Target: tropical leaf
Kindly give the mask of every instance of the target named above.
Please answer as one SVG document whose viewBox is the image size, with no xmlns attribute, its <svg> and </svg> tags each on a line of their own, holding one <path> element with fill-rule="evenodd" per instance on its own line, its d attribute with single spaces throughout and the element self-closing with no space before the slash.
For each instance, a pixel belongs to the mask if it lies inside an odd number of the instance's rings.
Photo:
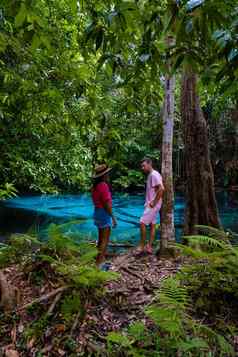
<svg viewBox="0 0 238 357">
<path fill-rule="evenodd" d="M 22 26 L 27 16 L 27 10 L 24 2 L 21 2 L 20 10 L 19 11 L 15 18 L 15 26 L 18 27 Z"/>
<path fill-rule="evenodd" d="M 187 0 L 186 7 L 187 11 L 192 11 L 199 7 L 205 3 L 205 0 L 189 0 L 188 2 Z"/>
</svg>

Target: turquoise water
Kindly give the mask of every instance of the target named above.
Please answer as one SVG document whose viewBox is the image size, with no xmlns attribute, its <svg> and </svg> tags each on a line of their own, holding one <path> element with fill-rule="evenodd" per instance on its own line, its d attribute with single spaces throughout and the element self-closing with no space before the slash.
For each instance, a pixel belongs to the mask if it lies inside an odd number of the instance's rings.
<svg viewBox="0 0 238 357">
<path fill-rule="evenodd" d="M 92 217 L 93 213 L 93 206 L 91 200 L 90 195 L 86 194 L 78 195 L 59 195 L 55 196 L 51 195 L 20 197 L 15 198 L 5 201 L 0 208 L 0 215 L 1 219 L 0 226 L 0 231 L 2 236 L 12 233 L 19 233 L 26 232 L 32 229 L 38 233 L 42 237 L 46 236 L 48 228 L 51 223 L 64 224 L 62 228 L 64 232 L 78 239 L 84 239 L 95 240 L 97 231 L 94 226 Z M 118 227 L 112 231 L 112 239 L 118 243 L 129 242 L 135 244 L 139 237 L 139 218 L 143 211 L 144 196 L 140 194 L 135 195 L 123 194 L 118 194 L 114 196 L 114 211 L 118 221 Z M 224 191 L 217 193 L 220 215 L 224 227 L 238 233 L 238 193 L 229 193 Z M 176 193 L 175 208 L 175 218 L 176 234 L 179 238 L 183 221 L 184 207 L 184 199 L 182 195 Z"/>
</svg>

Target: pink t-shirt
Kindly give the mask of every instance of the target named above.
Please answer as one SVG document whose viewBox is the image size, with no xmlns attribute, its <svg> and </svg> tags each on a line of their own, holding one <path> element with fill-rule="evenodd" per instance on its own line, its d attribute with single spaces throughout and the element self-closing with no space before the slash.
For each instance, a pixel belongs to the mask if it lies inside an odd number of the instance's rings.
<svg viewBox="0 0 238 357">
<path fill-rule="evenodd" d="M 147 206 L 154 200 L 156 196 L 156 192 L 155 187 L 159 185 L 161 185 L 163 189 L 164 186 L 163 185 L 162 177 L 158 171 L 154 170 L 152 170 L 152 172 L 148 175 L 146 187 L 146 201 L 145 205 Z M 162 199 L 160 199 L 156 205 L 156 207 L 154 208 L 160 209 L 162 204 Z"/>
<path fill-rule="evenodd" d="M 101 182 L 97 184 L 97 185 L 92 191 L 92 196 L 93 202 L 96 208 L 104 208 L 106 202 L 109 202 L 110 206 L 112 203 L 112 198 L 110 190 L 108 184 L 105 182 Z"/>
</svg>

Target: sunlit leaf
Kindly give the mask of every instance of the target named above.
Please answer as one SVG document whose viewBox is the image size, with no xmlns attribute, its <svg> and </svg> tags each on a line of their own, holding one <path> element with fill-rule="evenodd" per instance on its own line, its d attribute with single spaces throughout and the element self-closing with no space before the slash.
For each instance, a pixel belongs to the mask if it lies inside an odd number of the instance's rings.
<svg viewBox="0 0 238 357">
<path fill-rule="evenodd" d="M 15 26 L 18 27 L 22 26 L 26 18 L 27 14 L 27 12 L 26 7 L 24 2 L 22 2 L 20 8 L 19 12 L 18 13 L 15 18 Z"/>
</svg>

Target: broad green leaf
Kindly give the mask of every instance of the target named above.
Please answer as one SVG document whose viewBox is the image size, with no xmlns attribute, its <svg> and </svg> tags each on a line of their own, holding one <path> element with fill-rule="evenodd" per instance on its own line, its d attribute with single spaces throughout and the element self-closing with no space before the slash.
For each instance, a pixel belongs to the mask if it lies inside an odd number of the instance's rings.
<svg viewBox="0 0 238 357">
<path fill-rule="evenodd" d="M 15 18 L 15 26 L 18 27 L 22 26 L 26 18 L 27 14 L 27 10 L 24 2 L 22 2 L 20 8 L 19 12 L 18 13 Z"/>
<path fill-rule="evenodd" d="M 40 47 L 41 43 L 41 39 L 38 35 L 34 34 L 31 45 L 31 49 L 34 51 L 38 48 Z"/>
</svg>

